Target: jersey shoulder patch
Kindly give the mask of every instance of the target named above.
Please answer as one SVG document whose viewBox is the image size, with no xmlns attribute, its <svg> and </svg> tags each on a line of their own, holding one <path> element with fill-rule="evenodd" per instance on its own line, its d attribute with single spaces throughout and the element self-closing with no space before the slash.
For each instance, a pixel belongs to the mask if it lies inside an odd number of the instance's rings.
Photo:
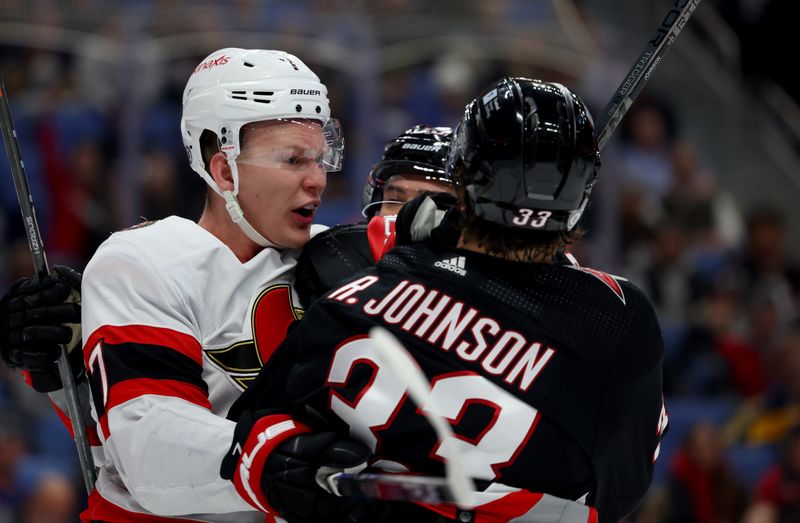
<svg viewBox="0 0 800 523">
<path fill-rule="evenodd" d="M 565 253 L 566 258 L 571 262 L 566 266 L 585 273 L 596 278 L 606 285 L 625 306 L 626 304 L 626 300 L 623 288 L 620 282 L 624 281 L 628 281 L 626 278 L 614 275 L 592 268 L 580 266 L 575 258 L 570 253 Z"/>
</svg>

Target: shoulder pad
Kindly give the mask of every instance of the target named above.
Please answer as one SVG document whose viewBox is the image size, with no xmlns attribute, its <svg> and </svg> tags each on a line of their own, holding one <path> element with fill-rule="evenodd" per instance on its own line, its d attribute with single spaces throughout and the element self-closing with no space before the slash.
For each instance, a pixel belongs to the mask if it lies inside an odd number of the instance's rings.
<svg viewBox="0 0 800 523">
<path fill-rule="evenodd" d="M 368 241 L 366 224 L 354 224 L 352 225 L 339 225 L 326 230 L 316 235 L 306 244 L 298 261 L 296 273 L 296 289 L 301 299 L 306 306 L 333 288 L 340 282 L 369 267 L 374 265 L 373 259 Z"/>
</svg>

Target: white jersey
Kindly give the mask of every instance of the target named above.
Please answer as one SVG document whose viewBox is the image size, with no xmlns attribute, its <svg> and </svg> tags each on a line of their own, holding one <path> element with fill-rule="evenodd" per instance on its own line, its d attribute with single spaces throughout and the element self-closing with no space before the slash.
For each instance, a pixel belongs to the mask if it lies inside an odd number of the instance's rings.
<svg viewBox="0 0 800 523">
<path fill-rule="evenodd" d="M 238 495 L 232 483 L 219 477 L 220 463 L 230 444 L 235 424 L 224 418 L 229 408 L 282 340 L 289 324 L 303 314 L 292 285 L 298 250 L 277 251 L 268 247 L 243 264 L 225 244 L 194 222 L 172 216 L 158 222 L 113 234 L 97 251 L 85 270 L 82 289 L 83 308 L 84 357 L 90 380 L 102 452 L 96 492 L 92 496 L 84 520 L 119 521 L 163 521 L 247 522 L 266 520 Z"/>
</svg>

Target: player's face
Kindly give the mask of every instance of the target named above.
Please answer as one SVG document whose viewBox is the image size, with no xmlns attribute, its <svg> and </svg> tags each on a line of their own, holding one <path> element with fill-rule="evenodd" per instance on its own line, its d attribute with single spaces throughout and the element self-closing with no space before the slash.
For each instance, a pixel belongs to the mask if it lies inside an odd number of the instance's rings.
<svg viewBox="0 0 800 523">
<path fill-rule="evenodd" d="M 240 187 L 238 198 L 245 216 L 259 232 L 276 244 L 290 248 L 301 248 L 310 238 L 310 228 L 326 184 L 326 173 L 320 161 L 327 148 L 321 127 L 317 122 L 305 121 L 270 121 L 249 125 L 243 136 L 243 149 L 237 161 L 239 172 Z"/>
<path fill-rule="evenodd" d="M 451 183 L 435 180 L 429 180 L 422 176 L 414 174 L 407 175 L 399 175 L 391 177 L 384 186 L 383 201 L 377 215 L 384 216 L 397 215 L 403 204 L 424 192 L 445 192 L 455 196 L 455 192 Z"/>
</svg>

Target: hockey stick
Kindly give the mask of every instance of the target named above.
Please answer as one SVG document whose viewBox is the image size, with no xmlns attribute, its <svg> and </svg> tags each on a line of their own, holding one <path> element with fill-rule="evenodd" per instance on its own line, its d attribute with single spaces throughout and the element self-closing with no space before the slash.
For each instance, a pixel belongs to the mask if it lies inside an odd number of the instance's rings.
<svg viewBox="0 0 800 523">
<path fill-rule="evenodd" d="M 674 0 L 673 8 L 667 13 L 653 38 L 649 40 L 645 48 L 629 71 L 601 114 L 598 123 L 598 146 L 601 151 L 607 142 L 657 66 L 689 19 L 701 0 Z"/>
<path fill-rule="evenodd" d="M 451 426 L 440 416 L 433 413 L 441 411 L 435 407 L 435 399 L 431 394 L 430 384 L 412 357 L 395 336 L 382 327 L 373 327 L 370 331 L 370 336 L 381 348 L 381 359 L 388 365 L 391 370 L 407 384 L 409 394 L 430 423 L 442 445 L 455 439 Z M 460 457 L 457 452 L 451 452 L 449 459 L 445 459 L 445 467 L 447 484 L 451 491 L 454 500 L 461 508 L 471 508 L 473 504 L 471 498 L 475 488 L 473 481 L 466 473 Z"/>
<path fill-rule="evenodd" d="M 414 501 L 432 504 L 447 503 L 459 504 L 447 478 L 401 474 L 360 473 L 356 474 L 344 473 L 335 473 L 327 481 L 334 484 L 336 490 L 340 495 L 360 499 L 370 499 L 404 501 Z"/>
<path fill-rule="evenodd" d="M 357 474 L 337 473 L 332 475 L 327 479 L 341 495 L 373 499 L 419 501 L 434 503 L 451 502 L 464 509 L 473 508 L 472 494 L 476 490 L 472 480 L 465 472 L 457 453 L 451 452 L 450 458 L 445 460 L 446 478 L 393 474 Z M 436 433 L 439 440 L 443 445 L 455 438 L 451 427 L 445 420 L 431 411 L 436 410 L 429 383 L 411 355 L 389 331 L 380 327 L 373 327 L 370 331 L 370 336 L 380 348 L 381 361 L 398 377 L 407 385 L 408 393 L 426 417 Z"/>
<path fill-rule="evenodd" d="M 37 278 L 50 274 L 33 202 L 13 123 L 5 85 L 0 75 L 0 124 L 11 171 Z M 82 419 L 76 388 L 65 345 L 61 345 L 58 367 L 66 396 L 67 412 L 70 419 L 86 488 L 89 493 L 94 489 L 95 479 L 95 470 L 90 448 Z"/>
</svg>

